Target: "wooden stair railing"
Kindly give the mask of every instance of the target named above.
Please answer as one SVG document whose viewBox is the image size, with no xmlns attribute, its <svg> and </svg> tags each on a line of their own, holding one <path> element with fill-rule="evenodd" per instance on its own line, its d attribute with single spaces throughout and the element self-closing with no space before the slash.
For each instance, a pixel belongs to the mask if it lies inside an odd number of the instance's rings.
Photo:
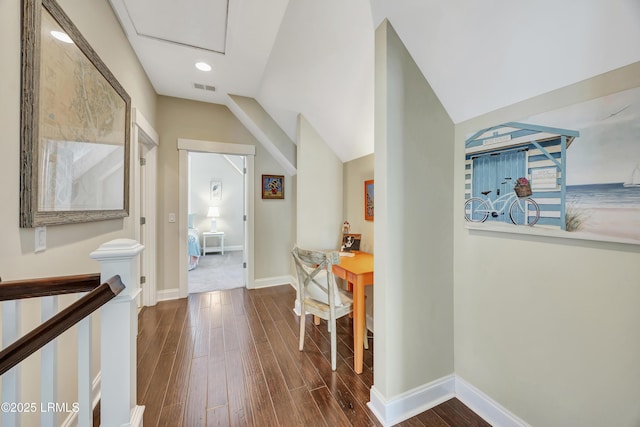
<svg viewBox="0 0 640 427">
<path fill-rule="evenodd" d="M 80 275 L 55 278 L 19 281 L 0 283 L 0 301 L 89 291 L 91 291 L 4 349 L 0 353 L 0 376 L 54 339 L 120 293 L 125 287 L 118 275 L 113 277 L 103 284 L 99 284 L 101 275 Z"/>
<path fill-rule="evenodd" d="M 2 283 L 0 278 L 0 301 L 59 295 L 92 291 L 100 285 L 100 273 L 82 275 L 64 276 L 36 279 L 19 280 Z"/>
</svg>

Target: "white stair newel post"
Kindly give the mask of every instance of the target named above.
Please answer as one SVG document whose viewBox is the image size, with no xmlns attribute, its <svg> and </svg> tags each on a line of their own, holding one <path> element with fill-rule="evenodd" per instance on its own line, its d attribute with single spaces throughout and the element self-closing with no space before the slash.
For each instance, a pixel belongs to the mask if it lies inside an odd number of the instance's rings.
<svg viewBox="0 0 640 427">
<path fill-rule="evenodd" d="M 120 294 L 101 308 L 101 405 L 100 412 L 102 426 L 129 426 L 141 425 L 144 407 L 136 405 L 136 341 L 138 326 L 136 301 L 140 292 L 140 282 L 138 256 L 145 247 L 132 239 L 118 239 L 105 243 L 89 255 L 99 262 L 101 267 L 101 283 L 118 274 L 126 287 Z"/>
</svg>

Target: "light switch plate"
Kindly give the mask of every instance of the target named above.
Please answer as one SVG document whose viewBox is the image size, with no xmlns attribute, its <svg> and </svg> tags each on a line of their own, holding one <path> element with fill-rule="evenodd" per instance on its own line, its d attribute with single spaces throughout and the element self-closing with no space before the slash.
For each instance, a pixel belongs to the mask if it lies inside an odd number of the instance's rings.
<svg viewBox="0 0 640 427">
<path fill-rule="evenodd" d="M 40 227 L 36 227 L 35 230 L 35 252 L 41 252 L 46 250 L 46 228 L 47 227 L 44 226 Z"/>
<path fill-rule="evenodd" d="M 169 213 L 168 218 L 170 223 L 175 223 L 176 221 L 176 214 L 174 213 Z"/>
</svg>

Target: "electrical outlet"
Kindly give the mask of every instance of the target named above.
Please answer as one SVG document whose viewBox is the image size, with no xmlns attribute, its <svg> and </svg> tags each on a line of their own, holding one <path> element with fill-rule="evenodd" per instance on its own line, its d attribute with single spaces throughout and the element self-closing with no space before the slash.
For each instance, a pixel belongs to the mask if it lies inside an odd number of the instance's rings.
<svg viewBox="0 0 640 427">
<path fill-rule="evenodd" d="M 176 221 L 176 214 L 174 213 L 169 213 L 168 217 L 169 223 L 175 223 Z"/>
</svg>

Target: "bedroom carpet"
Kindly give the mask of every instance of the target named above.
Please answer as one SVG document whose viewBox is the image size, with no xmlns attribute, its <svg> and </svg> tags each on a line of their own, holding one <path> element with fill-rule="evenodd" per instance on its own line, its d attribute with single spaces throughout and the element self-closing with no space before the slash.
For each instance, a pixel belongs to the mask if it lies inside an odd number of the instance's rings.
<svg viewBox="0 0 640 427">
<path fill-rule="evenodd" d="M 211 291 L 236 288 L 244 286 L 242 263 L 243 251 L 228 251 L 223 255 L 216 253 L 211 253 L 205 256 L 200 257 L 198 265 L 196 268 L 188 272 L 188 293 L 194 293 L 207 292 Z"/>
</svg>

